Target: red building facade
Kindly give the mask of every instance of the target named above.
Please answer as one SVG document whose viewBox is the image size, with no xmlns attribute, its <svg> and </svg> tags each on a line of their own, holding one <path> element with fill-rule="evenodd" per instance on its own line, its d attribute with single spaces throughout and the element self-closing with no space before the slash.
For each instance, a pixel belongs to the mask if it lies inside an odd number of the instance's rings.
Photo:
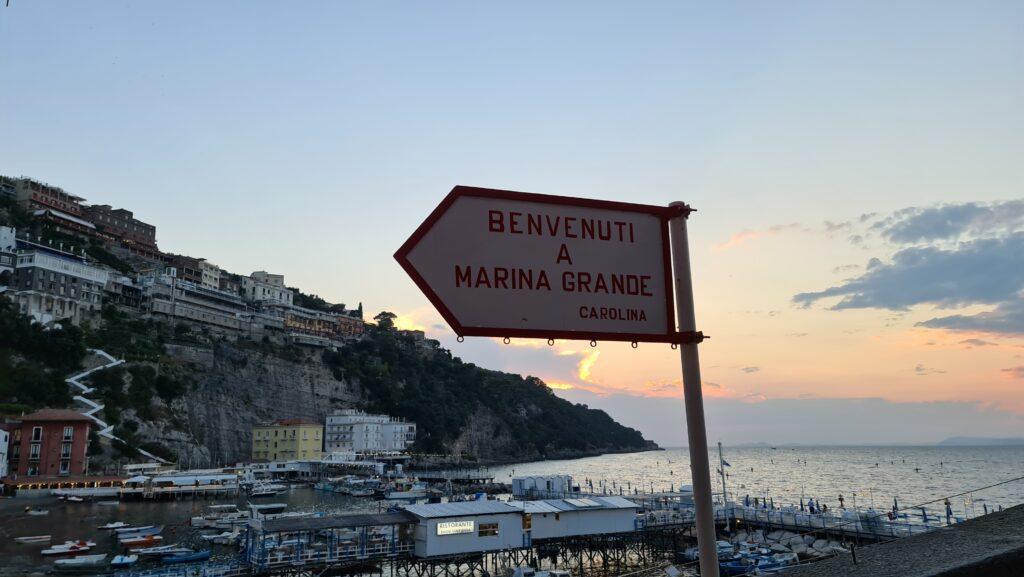
<svg viewBox="0 0 1024 577">
<path fill-rule="evenodd" d="M 21 477 L 48 477 L 82 475 L 86 473 L 88 440 L 91 420 L 83 415 L 74 411 L 59 409 L 44 409 L 22 417 L 18 425 L 7 424 L 10 433 L 9 462 L 9 475 Z"/>
</svg>

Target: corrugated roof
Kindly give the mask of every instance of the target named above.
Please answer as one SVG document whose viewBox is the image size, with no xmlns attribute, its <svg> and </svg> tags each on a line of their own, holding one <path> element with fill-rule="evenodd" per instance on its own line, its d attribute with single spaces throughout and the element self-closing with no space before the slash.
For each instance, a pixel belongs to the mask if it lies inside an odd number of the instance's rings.
<svg viewBox="0 0 1024 577">
<path fill-rule="evenodd" d="M 419 504 L 406 506 L 405 510 L 421 518 L 434 518 L 463 516 L 487 514 L 518 513 L 522 510 L 505 502 L 488 500 L 486 501 L 475 501 L 448 503 Z"/>
<path fill-rule="evenodd" d="M 327 529 L 349 528 L 373 526 L 384 526 L 416 522 L 416 517 L 404 511 L 399 512 L 376 514 L 358 514 L 322 517 L 299 517 L 275 519 L 263 521 L 263 531 L 268 532 L 282 532 L 311 531 Z"/>
</svg>

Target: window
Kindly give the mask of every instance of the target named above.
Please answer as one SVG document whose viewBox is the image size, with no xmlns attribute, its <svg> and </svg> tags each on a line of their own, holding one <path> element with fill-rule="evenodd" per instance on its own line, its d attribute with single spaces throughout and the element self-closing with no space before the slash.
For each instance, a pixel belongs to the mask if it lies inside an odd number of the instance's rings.
<svg viewBox="0 0 1024 577">
<path fill-rule="evenodd" d="M 522 520 L 522 528 L 524 531 L 528 531 L 532 529 L 532 515 L 528 513 L 524 513 Z"/>
<path fill-rule="evenodd" d="M 41 441 L 42 437 L 42 427 L 38 426 L 32 428 L 32 432 L 31 441 L 36 442 Z"/>
<path fill-rule="evenodd" d="M 478 536 L 483 537 L 493 536 L 497 536 L 499 533 L 498 529 L 499 525 L 496 523 L 481 523 L 479 525 Z"/>
<path fill-rule="evenodd" d="M 59 473 L 62 475 L 68 475 L 70 468 L 70 461 L 66 460 L 60 460 L 60 469 Z"/>
<path fill-rule="evenodd" d="M 69 441 L 73 440 L 73 426 L 65 426 L 63 432 L 63 441 Z"/>
<path fill-rule="evenodd" d="M 72 443 L 66 442 L 67 443 L 62 443 L 61 448 L 61 459 L 68 459 L 71 457 L 72 449 Z"/>
<path fill-rule="evenodd" d="M 38 460 L 40 456 L 40 443 L 32 443 L 30 446 L 30 453 L 29 458 L 32 460 Z"/>
</svg>

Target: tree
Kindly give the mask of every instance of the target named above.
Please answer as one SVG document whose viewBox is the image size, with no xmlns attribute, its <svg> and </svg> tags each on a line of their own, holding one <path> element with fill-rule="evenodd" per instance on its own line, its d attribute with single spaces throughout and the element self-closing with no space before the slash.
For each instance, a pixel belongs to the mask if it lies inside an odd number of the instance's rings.
<svg viewBox="0 0 1024 577">
<path fill-rule="evenodd" d="M 394 329 L 394 320 L 398 317 L 395 314 L 387 311 L 383 311 L 373 318 L 381 329 L 390 330 Z"/>
</svg>

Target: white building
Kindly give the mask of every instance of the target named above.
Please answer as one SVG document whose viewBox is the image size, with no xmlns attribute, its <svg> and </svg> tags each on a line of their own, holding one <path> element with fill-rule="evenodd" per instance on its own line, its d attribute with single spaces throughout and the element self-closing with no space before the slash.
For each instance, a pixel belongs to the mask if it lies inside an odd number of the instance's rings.
<svg viewBox="0 0 1024 577">
<path fill-rule="evenodd" d="M 406 451 L 414 444 L 416 436 L 416 424 L 386 415 L 373 415 L 352 409 L 338 411 L 327 417 L 325 431 L 325 453 L 346 452 L 366 453 L 371 452 Z"/>
<path fill-rule="evenodd" d="M 5 287 L 13 282 L 15 269 L 16 249 L 16 233 L 15 229 L 10 227 L 0 226 L 0 287 Z"/>
<path fill-rule="evenodd" d="M 246 300 L 253 302 L 266 302 L 292 305 L 294 293 L 285 286 L 283 275 L 273 274 L 263 271 L 255 271 L 248 277 L 242 277 L 242 288 Z"/>
<path fill-rule="evenodd" d="M 214 289 L 220 289 L 220 284 L 221 270 L 218 266 L 208 262 L 204 259 L 200 259 L 199 264 L 202 285 Z"/>
<path fill-rule="evenodd" d="M 521 548 L 529 542 L 524 540 L 523 517 L 521 509 L 501 501 L 471 501 L 466 502 L 412 505 L 405 507 L 406 511 L 416 516 L 418 522 L 414 531 L 415 555 L 422 558 Z"/>
<path fill-rule="evenodd" d="M 19 307 L 22 313 L 33 317 L 37 322 L 46 323 L 67 319 L 77 325 L 85 312 L 100 310 L 103 294 L 109 275 L 106 269 L 88 264 L 83 258 L 63 251 L 37 245 L 37 248 L 21 249 L 16 252 L 14 281 L 9 284 L 12 299 Z"/>
<path fill-rule="evenodd" d="M 532 476 L 516 477 L 512 479 L 512 494 L 515 499 L 527 498 L 531 499 L 546 498 L 562 498 L 579 493 L 579 488 L 573 485 L 572 475 L 542 475 L 540 476 Z"/>
<path fill-rule="evenodd" d="M 509 504 L 521 509 L 523 514 L 523 526 L 530 534 L 530 539 L 544 539 L 601 534 L 609 534 L 635 531 L 636 527 L 638 505 L 622 497 L 614 496 L 603 496 L 572 499 L 558 499 L 511 502 Z"/>
<path fill-rule="evenodd" d="M 7 455 L 9 440 L 9 434 L 6 430 L 0 429 L 0 478 L 6 477 L 8 470 L 8 453 Z"/>
</svg>

